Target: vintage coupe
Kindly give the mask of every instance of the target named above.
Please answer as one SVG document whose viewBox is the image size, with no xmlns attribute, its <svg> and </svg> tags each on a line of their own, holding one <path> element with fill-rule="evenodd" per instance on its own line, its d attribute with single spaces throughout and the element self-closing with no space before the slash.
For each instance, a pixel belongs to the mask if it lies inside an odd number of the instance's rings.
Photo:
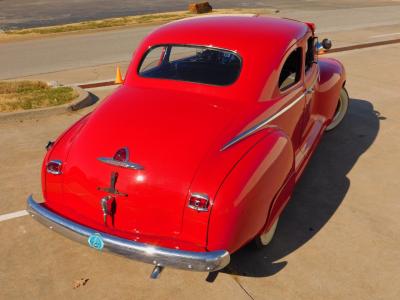
<svg viewBox="0 0 400 300">
<path fill-rule="evenodd" d="M 32 216 L 55 231 L 99 250 L 105 250 L 154 265 L 152 276 L 156 278 L 164 266 L 209 272 L 221 269 L 229 263 L 231 254 L 252 240 L 259 246 L 265 246 L 271 241 L 281 213 L 287 203 L 298 180 L 324 132 L 336 127 L 345 115 L 349 100 L 345 87 L 346 77 L 343 65 L 335 59 L 317 57 L 316 48 L 320 45 L 314 35 L 314 24 L 285 19 L 251 16 L 217 16 L 185 19 L 161 27 L 150 34 L 136 50 L 122 86 L 92 112 L 77 122 L 48 147 L 42 170 L 43 203 L 37 203 L 30 195 L 27 208 Z"/>
</svg>

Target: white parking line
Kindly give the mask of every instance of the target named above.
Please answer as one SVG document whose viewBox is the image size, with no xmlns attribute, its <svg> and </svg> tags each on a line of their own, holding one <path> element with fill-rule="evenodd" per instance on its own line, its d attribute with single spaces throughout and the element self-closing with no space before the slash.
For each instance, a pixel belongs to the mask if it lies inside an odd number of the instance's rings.
<svg viewBox="0 0 400 300">
<path fill-rule="evenodd" d="M 16 218 L 28 215 L 28 212 L 25 210 L 22 210 L 18 211 L 6 214 L 0 215 L 0 222 L 1 222 Z"/>
</svg>

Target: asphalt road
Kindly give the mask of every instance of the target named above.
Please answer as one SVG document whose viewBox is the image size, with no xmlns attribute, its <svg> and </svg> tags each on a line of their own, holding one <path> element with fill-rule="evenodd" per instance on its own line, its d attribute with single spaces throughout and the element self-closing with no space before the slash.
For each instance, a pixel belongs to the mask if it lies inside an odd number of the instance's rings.
<svg viewBox="0 0 400 300">
<path fill-rule="evenodd" d="M 95 33 L 65 35 L 24 41 L 0 43 L 0 79 L 7 79 L 53 72 L 58 71 L 129 61 L 134 50 L 142 38 L 152 30 L 155 26 L 147 27 L 128 28 Z M 382 5 L 378 7 L 372 7 L 373 1 L 366 2 L 367 7 L 340 8 L 334 9 L 325 7 L 330 1 L 326 2 L 322 1 L 322 4 L 312 6 L 315 10 L 287 8 L 283 9 L 278 15 L 307 21 L 314 21 L 317 25 L 317 31 L 322 34 L 328 32 L 345 32 L 350 33 L 356 30 L 364 30 L 368 28 L 384 28 L 383 33 L 394 32 L 399 32 L 400 18 L 400 3 L 392 2 L 391 6 Z M 357 43 L 357 38 L 349 36 L 346 43 Z M 387 29 L 390 25 L 393 29 Z M 311 2 L 307 1 L 309 7 Z"/>
<path fill-rule="evenodd" d="M 140 14 L 149 13 L 182 10 L 186 10 L 189 3 L 197 1 L 181 0 L 137 0 L 133 1 L 127 0 L 0 0 L 0 29 L 21 28 L 33 27 L 68 23 L 80 21 Z M 330 0 L 326 1 L 294 0 L 263 0 L 251 1 L 229 0 L 208 1 L 216 8 L 247 7 L 275 7 L 281 9 L 291 8 L 311 10 L 321 8 L 329 9 L 359 7 L 363 7 L 376 4 L 383 5 L 388 5 L 393 4 L 393 1 L 384 1 L 376 0 L 364 1 L 350 0 L 334 1 Z"/>
</svg>

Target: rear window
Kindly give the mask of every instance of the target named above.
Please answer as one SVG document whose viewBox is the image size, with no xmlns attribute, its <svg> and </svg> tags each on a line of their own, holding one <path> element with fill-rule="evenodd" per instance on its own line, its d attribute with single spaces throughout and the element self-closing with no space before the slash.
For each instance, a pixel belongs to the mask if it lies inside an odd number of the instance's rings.
<svg viewBox="0 0 400 300">
<path fill-rule="evenodd" d="M 151 48 L 145 55 L 139 68 L 139 75 L 143 77 L 175 80 L 222 86 L 229 85 L 235 82 L 239 75 L 241 67 L 241 59 L 237 54 L 231 51 L 207 47 L 197 46 L 164 45 Z"/>
</svg>

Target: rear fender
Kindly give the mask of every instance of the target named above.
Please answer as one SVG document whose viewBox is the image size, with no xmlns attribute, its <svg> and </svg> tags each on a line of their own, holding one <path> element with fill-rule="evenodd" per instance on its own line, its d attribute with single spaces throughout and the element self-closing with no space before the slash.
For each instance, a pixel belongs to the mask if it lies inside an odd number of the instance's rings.
<svg viewBox="0 0 400 300">
<path fill-rule="evenodd" d="M 236 165 L 225 179 L 216 195 L 209 223 L 207 249 L 211 251 L 215 249 L 226 249 L 230 252 L 234 252 L 256 236 L 262 229 L 266 227 L 266 223 L 273 201 L 283 185 L 293 173 L 294 159 L 293 148 L 289 137 L 281 130 L 275 129 L 269 131 L 267 135 L 258 141 Z"/>
<path fill-rule="evenodd" d="M 63 167 L 65 167 L 66 160 L 68 152 L 70 145 L 76 137 L 79 131 L 85 123 L 88 118 L 91 114 L 87 114 L 62 133 L 45 155 L 42 165 L 41 177 L 42 181 L 42 190 L 43 196 L 45 200 L 54 199 L 59 199 L 62 194 L 61 190 L 63 177 L 64 176 L 48 174 L 46 171 L 46 166 L 48 161 L 53 160 L 60 160 L 64 163 Z"/>
</svg>

